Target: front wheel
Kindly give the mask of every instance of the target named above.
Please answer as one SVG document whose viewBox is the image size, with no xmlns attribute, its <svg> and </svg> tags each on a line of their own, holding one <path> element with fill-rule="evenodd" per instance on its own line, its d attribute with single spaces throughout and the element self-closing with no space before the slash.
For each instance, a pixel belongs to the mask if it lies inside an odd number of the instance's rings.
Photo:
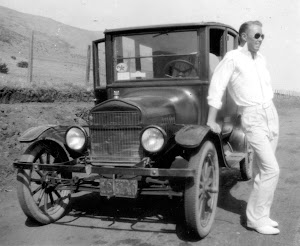
<svg viewBox="0 0 300 246">
<path fill-rule="evenodd" d="M 56 185 L 51 182 L 50 179 L 69 179 L 72 177 L 71 173 L 61 173 L 54 171 L 43 171 L 32 168 L 31 170 L 18 169 L 17 180 L 18 180 L 17 189 L 18 198 L 23 212 L 30 218 L 42 224 L 47 224 L 55 221 L 61 218 L 64 214 L 69 204 L 71 191 L 69 190 L 57 190 Z M 68 161 L 68 159 L 64 151 L 55 143 L 48 141 L 41 141 L 30 146 L 21 158 L 21 162 L 31 162 L 37 164 L 45 164 L 58 163 Z"/>
<path fill-rule="evenodd" d="M 188 228 L 198 237 L 203 238 L 209 233 L 213 224 L 216 212 L 219 184 L 219 166 L 217 152 L 214 145 L 211 141 L 205 141 L 198 152 L 191 156 L 189 163 L 190 167 L 196 171 L 196 173 L 193 180 L 187 183 L 185 191 L 184 202 L 185 217 Z"/>
</svg>

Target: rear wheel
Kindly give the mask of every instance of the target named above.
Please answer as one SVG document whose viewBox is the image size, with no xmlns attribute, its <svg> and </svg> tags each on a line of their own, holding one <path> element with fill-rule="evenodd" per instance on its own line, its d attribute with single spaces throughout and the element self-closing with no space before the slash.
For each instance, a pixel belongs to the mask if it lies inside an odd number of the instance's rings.
<svg viewBox="0 0 300 246">
<path fill-rule="evenodd" d="M 28 217 L 37 221 L 43 224 L 47 224 L 55 221 L 61 218 L 64 214 L 69 204 L 71 191 L 67 190 L 56 190 L 56 183 L 50 182 L 50 177 L 52 180 L 57 179 L 66 178 L 68 179 L 72 177 L 71 173 L 61 173 L 54 171 L 43 171 L 32 168 L 31 170 L 26 170 L 18 169 L 17 179 L 18 181 L 17 188 L 18 198 L 22 209 L 27 216 Z M 47 164 L 58 163 L 68 161 L 68 159 L 65 153 L 60 146 L 53 142 L 47 141 L 41 141 L 30 146 L 21 158 L 20 162 L 32 162 L 38 164 Z"/>
<path fill-rule="evenodd" d="M 185 215 L 187 225 L 195 235 L 201 238 L 205 237 L 210 231 L 214 221 L 217 206 L 219 182 L 219 166 L 217 153 L 213 143 L 209 141 L 204 142 L 199 151 L 192 156 L 189 162 L 190 168 L 195 169 L 196 173 L 193 181 L 187 183 L 185 191 L 184 203 Z"/>
</svg>

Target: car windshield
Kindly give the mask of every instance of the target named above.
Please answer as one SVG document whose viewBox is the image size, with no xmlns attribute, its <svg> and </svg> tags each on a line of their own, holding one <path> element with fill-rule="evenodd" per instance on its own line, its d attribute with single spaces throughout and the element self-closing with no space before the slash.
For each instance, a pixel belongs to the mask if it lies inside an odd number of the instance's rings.
<svg viewBox="0 0 300 246">
<path fill-rule="evenodd" d="M 167 79 L 178 78 L 193 78 L 198 77 L 198 45 L 197 30 L 192 31 L 171 32 L 165 31 L 145 34 L 133 35 L 114 36 L 113 41 L 114 53 L 114 71 L 115 81 L 132 80 L 144 80 L 159 79 L 163 78 Z"/>
</svg>

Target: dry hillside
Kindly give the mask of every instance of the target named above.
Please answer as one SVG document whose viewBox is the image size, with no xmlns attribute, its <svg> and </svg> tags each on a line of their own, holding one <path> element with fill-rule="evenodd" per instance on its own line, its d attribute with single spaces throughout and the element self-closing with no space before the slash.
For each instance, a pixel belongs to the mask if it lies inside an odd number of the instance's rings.
<svg viewBox="0 0 300 246">
<path fill-rule="evenodd" d="M 86 56 L 86 49 L 87 45 L 91 44 L 91 41 L 103 37 L 102 32 L 94 32 L 73 27 L 61 23 L 48 18 L 22 13 L 0 6 L 0 44 L 1 50 L 16 56 L 21 54 L 27 57 L 31 32 L 34 31 L 35 35 L 34 39 L 35 41 L 35 47 L 34 52 L 37 57 L 59 57 L 61 56 L 66 57 L 68 54 L 72 59 L 75 55 Z"/>
<path fill-rule="evenodd" d="M 95 32 L 81 29 L 69 26 L 51 19 L 22 13 L 0 6 L 0 64 L 5 63 L 9 69 L 8 74 L 0 73 L 0 90 L 3 86 L 26 87 L 32 87 L 32 85 L 45 87 L 52 87 L 61 89 L 83 85 L 86 73 L 86 65 L 87 47 L 92 41 L 103 37 L 103 32 Z M 34 31 L 33 66 L 33 82 L 31 86 L 27 84 L 27 69 L 18 67 L 18 63 L 22 61 L 28 61 L 31 36 L 32 31 Z"/>
</svg>

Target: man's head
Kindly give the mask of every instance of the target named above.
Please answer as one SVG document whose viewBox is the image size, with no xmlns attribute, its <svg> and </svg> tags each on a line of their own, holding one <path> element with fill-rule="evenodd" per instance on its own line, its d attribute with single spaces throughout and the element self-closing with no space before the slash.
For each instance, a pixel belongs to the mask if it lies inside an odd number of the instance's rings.
<svg viewBox="0 0 300 246">
<path fill-rule="evenodd" d="M 264 34 L 262 34 L 262 23 L 258 21 L 249 21 L 242 24 L 239 30 L 240 45 L 242 46 L 246 43 L 247 43 L 249 51 L 254 54 L 258 52 L 259 49 L 264 38 Z"/>
</svg>

